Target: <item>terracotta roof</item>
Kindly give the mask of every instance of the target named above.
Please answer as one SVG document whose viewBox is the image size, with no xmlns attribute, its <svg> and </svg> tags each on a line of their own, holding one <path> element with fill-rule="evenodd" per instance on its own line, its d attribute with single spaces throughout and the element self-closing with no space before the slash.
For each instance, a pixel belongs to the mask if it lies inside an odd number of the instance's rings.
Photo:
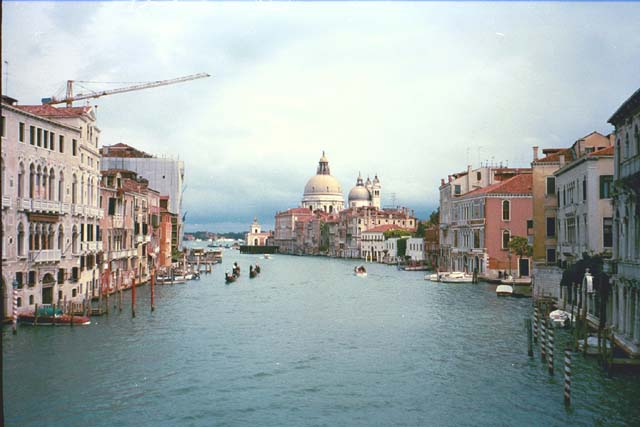
<svg viewBox="0 0 640 427">
<path fill-rule="evenodd" d="M 403 230 L 408 231 L 408 230 L 402 227 L 392 224 L 383 224 L 385 225 L 380 225 L 363 231 L 363 233 L 370 232 L 383 232 L 391 230 Z"/>
<path fill-rule="evenodd" d="M 589 157 L 602 156 L 613 156 L 614 154 L 614 148 L 615 147 L 611 146 L 593 152 L 588 154 Z"/>
<path fill-rule="evenodd" d="M 147 153 L 142 151 L 123 143 L 118 143 L 113 145 L 108 146 L 104 146 L 100 149 L 102 157 L 129 158 L 152 158 L 153 156 Z"/>
<path fill-rule="evenodd" d="M 559 162 L 559 156 L 564 154 L 565 158 L 565 162 L 573 161 L 573 154 L 571 149 L 567 148 L 565 149 L 561 149 L 557 151 L 550 153 L 544 157 L 534 161 L 534 163 L 546 163 Z"/>
<path fill-rule="evenodd" d="M 67 107 L 57 108 L 47 104 L 43 105 L 15 105 L 15 107 L 23 111 L 36 115 L 46 117 L 74 117 L 81 116 L 89 112 L 91 107 L 86 106 L 84 107 Z"/>
<path fill-rule="evenodd" d="M 278 215 L 287 214 L 301 214 L 305 213 L 310 215 L 314 214 L 307 208 L 291 208 L 287 210 L 282 212 L 279 212 Z"/>
<path fill-rule="evenodd" d="M 462 197 L 473 196 L 483 194 L 526 194 L 532 192 L 532 174 L 527 173 L 523 174 L 520 174 L 508 179 L 483 188 L 477 189 L 462 196 Z"/>
</svg>

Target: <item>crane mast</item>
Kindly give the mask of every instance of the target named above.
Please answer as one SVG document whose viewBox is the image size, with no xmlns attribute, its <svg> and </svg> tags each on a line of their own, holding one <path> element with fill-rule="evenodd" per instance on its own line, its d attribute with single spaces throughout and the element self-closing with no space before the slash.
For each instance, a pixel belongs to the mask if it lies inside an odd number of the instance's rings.
<svg viewBox="0 0 640 427">
<path fill-rule="evenodd" d="M 108 95 L 128 92 L 185 82 L 203 78 L 210 77 L 210 75 L 206 73 L 200 73 L 192 75 L 185 76 L 172 79 L 162 80 L 138 84 L 136 85 L 119 88 L 88 93 L 80 93 L 74 96 L 73 91 L 73 80 L 67 80 L 66 96 L 62 99 L 58 99 L 54 97 L 41 99 L 43 104 L 53 105 L 65 103 L 69 108 L 73 102 L 86 99 L 97 98 Z"/>
</svg>

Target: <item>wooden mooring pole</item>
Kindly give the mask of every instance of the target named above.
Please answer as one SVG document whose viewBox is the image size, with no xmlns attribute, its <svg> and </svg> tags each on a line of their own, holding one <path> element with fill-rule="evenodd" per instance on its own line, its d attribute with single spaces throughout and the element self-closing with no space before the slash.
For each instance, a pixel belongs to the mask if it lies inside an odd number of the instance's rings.
<svg viewBox="0 0 640 427">
<path fill-rule="evenodd" d="M 525 319 L 525 327 L 527 335 L 527 347 L 528 355 L 529 357 L 533 357 L 533 350 L 532 329 L 532 319 L 528 317 L 526 318 Z"/>
<path fill-rule="evenodd" d="M 571 348 L 567 347 L 564 351 L 564 402 L 566 406 L 571 406 Z"/>
<path fill-rule="evenodd" d="M 154 290 L 155 286 L 155 270 L 152 270 L 151 274 L 151 278 L 150 287 L 151 287 L 150 291 L 151 307 L 151 312 L 155 311 L 155 294 Z"/>
<path fill-rule="evenodd" d="M 534 316 L 533 335 L 533 339 L 534 343 L 538 343 L 538 335 L 539 315 L 539 309 L 537 305 L 534 309 Z"/>
<path fill-rule="evenodd" d="M 548 352 L 547 356 L 548 362 L 548 370 L 550 375 L 554 375 L 554 328 L 549 325 L 548 316 L 545 322 L 547 325 L 547 332 Z"/>
<path fill-rule="evenodd" d="M 131 294 L 132 308 L 132 317 L 135 318 L 136 316 L 135 310 L 136 300 L 136 283 L 135 278 L 136 277 L 132 278 Z"/>
</svg>

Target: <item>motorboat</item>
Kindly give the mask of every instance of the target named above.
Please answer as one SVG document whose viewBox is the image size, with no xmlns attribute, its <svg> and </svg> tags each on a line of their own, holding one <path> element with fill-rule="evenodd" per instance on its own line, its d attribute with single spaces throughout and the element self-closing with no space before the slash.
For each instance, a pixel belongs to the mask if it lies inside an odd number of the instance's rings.
<svg viewBox="0 0 640 427">
<path fill-rule="evenodd" d="M 264 254 L 263 257 L 265 259 L 271 259 L 271 255 L 269 254 Z"/>
<path fill-rule="evenodd" d="M 549 313 L 549 319 L 554 327 L 566 327 L 570 326 L 571 322 L 572 315 L 565 311 L 557 309 Z"/>
<path fill-rule="evenodd" d="M 425 279 L 435 282 L 450 283 L 473 283 L 473 276 L 469 274 L 462 272 L 440 272 L 425 276 Z"/>
<path fill-rule="evenodd" d="M 354 274 L 357 276 L 362 277 L 366 277 L 367 275 L 367 273 L 365 268 L 363 265 L 359 265 L 361 266 L 354 267 Z"/>
<path fill-rule="evenodd" d="M 496 291 L 497 296 L 512 296 L 513 294 L 513 287 L 510 285 L 502 284 L 497 286 Z"/>
</svg>

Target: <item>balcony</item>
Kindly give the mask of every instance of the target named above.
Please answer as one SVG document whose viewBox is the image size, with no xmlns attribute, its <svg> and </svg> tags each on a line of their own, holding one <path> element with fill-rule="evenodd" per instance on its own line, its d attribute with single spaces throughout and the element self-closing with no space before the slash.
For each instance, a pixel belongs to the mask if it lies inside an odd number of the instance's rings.
<svg viewBox="0 0 640 427">
<path fill-rule="evenodd" d="M 640 156 L 637 155 L 633 157 L 624 161 L 621 165 L 619 173 L 619 178 L 624 178 L 629 177 L 636 174 L 640 174 Z"/>
<path fill-rule="evenodd" d="M 83 242 L 81 243 L 81 247 L 82 251 L 86 252 L 87 251 L 91 252 L 102 251 L 103 246 L 103 242 L 97 241 L 99 242 Z"/>
<path fill-rule="evenodd" d="M 83 206 L 78 205 L 76 204 L 72 204 L 71 207 L 71 214 L 74 215 L 83 215 L 84 213 L 84 211 Z"/>
<path fill-rule="evenodd" d="M 8 196 L 2 196 L 2 208 L 8 208 L 10 209 L 12 204 L 11 202 L 11 198 Z"/>
<path fill-rule="evenodd" d="M 61 259 L 61 251 L 52 249 L 50 250 L 39 250 L 29 251 L 29 261 L 37 263 L 42 262 L 59 262 Z"/>
<path fill-rule="evenodd" d="M 61 213 L 65 214 L 69 214 L 71 209 L 71 205 L 68 203 L 62 203 L 61 206 Z"/>
</svg>

